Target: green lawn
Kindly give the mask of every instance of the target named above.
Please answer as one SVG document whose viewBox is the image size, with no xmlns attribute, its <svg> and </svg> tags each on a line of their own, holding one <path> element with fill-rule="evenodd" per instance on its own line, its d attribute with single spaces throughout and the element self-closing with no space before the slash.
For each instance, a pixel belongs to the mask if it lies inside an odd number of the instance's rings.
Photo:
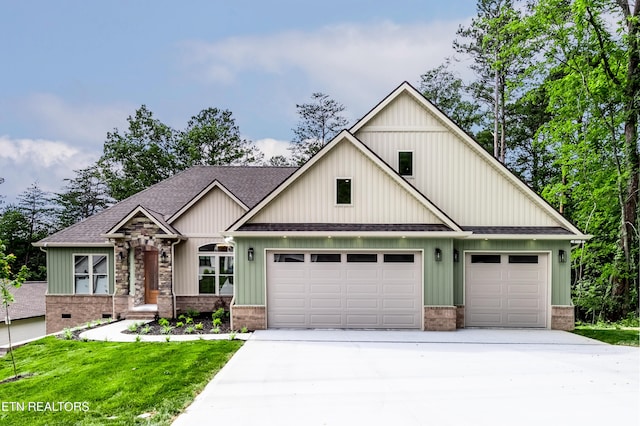
<svg viewBox="0 0 640 426">
<path fill-rule="evenodd" d="M 139 424 L 168 425 L 175 416 L 184 409 L 241 346 L 241 341 L 210 341 L 143 343 L 85 342 L 48 337 L 19 348 L 14 351 L 19 374 L 33 375 L 14 382 L 0 383 L 0 424 L 23 425 L 67 424 L 88 425 L 128 425 Z M 0 357 L 0 380 L 14 376 L 10 356 Z M 137 417 L 145 413 L 152 413 L 151 417 L 144 420 Z"/>
<path fill-rule="evenodd" d="M 607 343 L 615 345 L 636 346 L 640 346 L 640 329 L 636 328 L 622 328 L 584 325 L 580 325 L 575 327 L 574 333 Z"/>
</svg>

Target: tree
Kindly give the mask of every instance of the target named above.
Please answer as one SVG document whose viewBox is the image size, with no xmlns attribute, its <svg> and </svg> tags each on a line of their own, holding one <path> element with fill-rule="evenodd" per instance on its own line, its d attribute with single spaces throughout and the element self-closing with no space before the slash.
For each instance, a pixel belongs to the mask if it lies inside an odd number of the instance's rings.
<svg viewBox="0 0 640 426">
<path fill-rule="evenodd" d="M 6 247 L 0 239 L 0 297 L 5 310 L 5 314 L 8 336 L 9 346 L 13 367 L 14 377 L 18 377 L 12 346 L 9 310 L 9 305 L 15 301 L 14 295 L 11 292 L 10 288 L 19 288 L 25 282 L 28 272 L 26 266 L 21 267 L 17 274 L 12 273 L 11 265 L 16 259 L 12 253 L 6 254 Z"/>
<path fill-rule="evenodd" d="M 477 127 L 482 124 L 483 113 L 477 106 L 468 99 L 467 89 L 461 78 L 457 77 L 450 69 L 450 64 L 448 60 L 446 63 L 430 70 L 421 75 L 419 89 L 422 94 L 469 134 L 473 134 Z"/>
<path fill-rule="evenodd" d="M 108 207 L 113 202 L 108 194 L 108 190 L 107 186 L 102 179 L 97 165 L 93 165 L 84 169 L 75 170 L 76 178 L 64 179 L 67 183 L 64 192 L 56 194 L 54 202 L 57 204 L 57 228 L 65 228 L 98 212 Z"/>
<path fill-rule="evenodd" d="M 152 112 L 144 104 L 135 112 L 135 116 L 129 116 L 127 120 L 129 124 L 128 130 L 121 134 L 118 129 L 108 133 L 103 149 L 103 154 L 98 163 L 103 177 L 109 189 L 109 195 L 117 201 L 124 199 L 140 191 L 173 175 L 178 169 L 174 152 L 176 141 L 176 133 L 173 129 L 154 118 Z"/>
<path fill-rule="evenodd" d="M 638 215 L 638 118 L 640 106 L 639 34 L 640 1 L 608 0 L 541 0 L 530 4 L 531 15 L 522 23 L 527 27 L 532 44 L 541 51 L 541 60 L 532 71 L 555 76 L 545 79 L 545 87 L 549 95 L 549 111 L 553 112 L 551 120 L 540 131 L 558 143 L 556 165 L 562 172 L 560 181 L 551 182 L 545 194 L 552 203 L 566 204 L 568 217 L 597 235 L 578 252 L 580 261 L 576 274 L 575 291 L 581 308 L 595 315 L 596 310 L 610 319 L 616 319 L 637 308 L 639 254 Z M 590 305 L 581 304 L 586 300 Z"/>
<path fill-rule="evenodd" d="M 177 161 L 179 168 L 184 169 L 197 165 L 223 165 L 257 163 L 262 155 L 252 142 L 241 138 L 239 129 L 230 111 L 216 108 L 206 108 L 190 119 L 185 130 L 180 133 L 176 148 Z"/>
<path fill-rule="evenodd" d="M 348 123 L 346 118 L 341 114 L 346 110 L 344 106 L 323 93 L 313 93 L 311 97 L 312 101 L 308 103 L 296 105 L 297 112 L 300 118 L 298 125 L 293 131 L 295 136 L 289 149 L 291 150 L 293 162 L 300 166 L 304 163 L 322 148 L 325 144 L 342 130 Z"/>
<path fill-rule="evenodd" d="M 18 223 L 22 222 L 25 226 L 23 240 L 18 243 L 22 245 L 23 253 L 22 264 L 27 266 L 30 271 L 30 278 L 38 280 L 42 279 L 46 279 L 46 263 L 45 254 L 37 248 L 33 247 L 33 243 L 49 235 L 55 229 L 54 216 L 54 210 L 51 204 L 50 195 L 39 187 L 38 183 L 36 182 L 18 196 L 18 203 L 17 207 L 18 211 L 22 216 Z"/>
<path fill-rule="evenodd" d="M 459 38 L 453 42 L 456 51 L 470 56 L 474 61 L 470 68 L 478 75 L 478 80 L 471 85 L 476 100 L 492 105 L 494 146 L 493 155 L 504 163 L 506 158 L 507 108 L 520 67 L 522 58 L 530 59 L 520 46 L 520 37 L 512 31 L 512 25 L 520 20 L 520 14 L 513 6 L 512 0 L 477 0 L 478 16 L 473 19 L 469 27 L 459 27 L 457 34 Z"/>
</svg>

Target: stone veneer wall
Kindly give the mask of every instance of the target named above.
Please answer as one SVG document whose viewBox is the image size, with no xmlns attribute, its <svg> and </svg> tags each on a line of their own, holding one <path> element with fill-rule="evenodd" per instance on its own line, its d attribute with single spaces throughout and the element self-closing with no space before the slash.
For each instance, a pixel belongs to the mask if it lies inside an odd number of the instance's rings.
<svg viewBox="0 0 640 426">
<path fill-rule="evenodd" d="M 424 331 L 456 331 L 457 308 L 454 306 L 424 306 Z"/>
<path fill-rule="evenodd" d="M 266 306 L 254 306 L 232 305 L 231 308 L 231 327 L 236 330 L 240 330 L 242 327 L 246 327 L 250 330 L 263 330 L 267 328 L 266 319 Z"/>
<path fill-rule="evenodd" d="M 84 325 L 88 322 L 112 317 L 113 300 L 111 296 L 101 295 L 46 295 L 46 333 L 54 333 L 69 328 Z M 62 314 L 72 316 L 69 318 L 62 318 Z"/>
<path fill-rule="evenodd" d="M 143 215 L 138 215 L 132 219 L 124 226 L 120 230 L 126 237 L 114 239 L 116 248 L 115 277 L 115 294 L 117 299 L 118 314 L 125 316 L 120 310 L 124 307 L 124 299 L 120 296 L 131 296 L 127 301 L 127 309 L 145 304 L 144 271 L 144 250 L 151 249 L 158 250 L 158 316 L 172 318 L 174 314 L 172 287 L 172 271 L 173 263 L 171 246 L 172 240 L 163 239 L 163 233 L 153 221 Z M 134 250 L 133 261 L 135 272 L 134 294 L 130 294 L 129 251 Z M 161 255 L 164 250 L 166 260 L 163 260 Z"/>
<path fill-rule="evenodd" d="M 575 306 L 552 306 L 551 329 L 558 330 L 570 331 L 574 330 L 575 326 Z"/>
</svg>

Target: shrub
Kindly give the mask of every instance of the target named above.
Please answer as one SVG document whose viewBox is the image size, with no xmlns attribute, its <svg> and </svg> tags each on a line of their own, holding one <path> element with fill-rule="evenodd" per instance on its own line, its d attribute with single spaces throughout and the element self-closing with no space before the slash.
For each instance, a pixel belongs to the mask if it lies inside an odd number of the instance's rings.
<svg viewBox="0 0 640 426">
<path fill-rule="evenodd" d="M 203 330 L 203 323 L 201 322 L 194 325 L 195 329 L 196 330 Z"/>
<path fill-rule="evenodd" d="M 168 326 L 170 324 L 168 319 L 164 318 L 160 318 L 158 321 L 158 323 L 159 325 L 165 327 L 163 326 Z"/>
<path fill-rule="evenodd" d="M 195 329 L 194 326 L 188 326 L 189 327 L 186 327 L 184 332 L 186 333 L 184 334 L 191 334 L 193 333 Z"/>
<path fill-rule="evenodd" d="M 176 324 L 176 327 L 179 328 L 184 326 L 184 323 L 182 321 L 178 321 Z"/>
<path fill-rule="evenodd" d="M 187 311 L 187 315 L 192 318 L 195 318 L 199 316 L 200 314 L 200 312 L 198 310 L 190 308 L 188 308 Z"/>
</svg>

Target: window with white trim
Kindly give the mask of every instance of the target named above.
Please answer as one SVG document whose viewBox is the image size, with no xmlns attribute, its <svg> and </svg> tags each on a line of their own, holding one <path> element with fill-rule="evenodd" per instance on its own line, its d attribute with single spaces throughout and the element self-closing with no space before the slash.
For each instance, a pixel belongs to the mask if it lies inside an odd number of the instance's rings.
<svg viewBox="0 0 640 426">
<path fill-rule="evenodd" d="M 74 255 L 74 290 L 75 294 L 109 294 L 108 258 L 107 255 L 99 254 L 91 254 L 87 255 Z"/>
<path fill-rule="evenodd" d="M 233 278 L 234 260 L 233 247 L 231 246 L 212 244 L 209 244 L 199 247 L 198 260 L 198 270 L 199 294 L 225 295 L 233 295 Z"/>
</svg>

